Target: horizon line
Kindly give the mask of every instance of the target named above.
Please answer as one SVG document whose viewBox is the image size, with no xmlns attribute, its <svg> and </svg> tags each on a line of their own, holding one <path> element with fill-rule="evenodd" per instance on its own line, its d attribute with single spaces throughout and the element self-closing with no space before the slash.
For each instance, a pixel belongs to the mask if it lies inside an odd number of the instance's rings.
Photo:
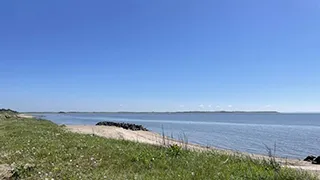
<svg viewBox="0 0 320 180">
<path fill-rule="evenodd" d="M 308 112 L 302 111 L 289 111 L 285 112 L 281 111 L 227 111 L 223 110 L 219 111 L 196 111 L 192 110 L 190 111 L 21 111 L 21 113 L 320 113 L 319 111 L 306 111 Z"/>
</svg>

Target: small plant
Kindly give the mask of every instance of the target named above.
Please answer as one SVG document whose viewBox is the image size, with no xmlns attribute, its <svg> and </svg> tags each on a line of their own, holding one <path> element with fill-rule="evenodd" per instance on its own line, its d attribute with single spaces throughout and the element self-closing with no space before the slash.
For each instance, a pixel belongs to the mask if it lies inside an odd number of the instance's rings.
<svg viewBox="0 0 320 180">
<path fill-rule="evenodd" d="M 168 149 L 168 153 L 167 154 L 172 157 L 177 157 L 181 155 L 182 153 L 182 148 L 176 144 L 172 144 L 174 145 L 170 145 Z"/>
<path fill-rule="evenodd" d="M 183 132 L 182 140 L 185 151 L 186 150 L 188 149 L 188 139 L 187 135 Z"/>
<path fill-rule="evenodd" d="M 32 173 L 33 173 L 34 169 L 35 169 L 35 165 L 27 163 L 26 165 L 20 165 L 15 167 L 13 173 L 12 178 L 14 178 L 18 179 L 20 175 L 20 174 L 29 175 Z"/>
<path fill-rule="evenodd" d="M 153 167 L 153 165 L 156 160 L 156 159 L 153 154 L 147 151 L 141 151 L 140 153 L 132 157 L 131 161 L 138 164 L 143 165 L 144 168 L 152 169 Z M 162 157 L 157 157 L 160 158 Z"/>
<path fill-rule="evenodd" d="M 276 143 L 274 143 L 274 147 L 272 151 L 272 148 L 271 148 L 266 145 L 264 146 L 266 147 L 269 159 L 268 163 L 274 171 L 278 173 L 280 171 L 281 167 L 280 163 L 277 162 L 275 157 L 276 151 Z"/>
<path fill-rule="evenodd" d="M 162 128 L 162 138 L 163 144 L 165 147 L 166 143 L 166 138 L 163 125 L 161 126 Z"/>
</svg>

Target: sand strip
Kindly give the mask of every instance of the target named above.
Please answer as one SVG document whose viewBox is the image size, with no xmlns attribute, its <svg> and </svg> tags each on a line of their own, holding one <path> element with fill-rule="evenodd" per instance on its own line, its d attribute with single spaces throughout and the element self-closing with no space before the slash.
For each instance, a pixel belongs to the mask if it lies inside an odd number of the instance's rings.
<svg viewBox="0 0 320 180">
<path fill-rule="evenodd" d="M 17 116 L 21 118 L 35 118 L 31 115 L 25 114 L 18 114 Z"/>
</svg>

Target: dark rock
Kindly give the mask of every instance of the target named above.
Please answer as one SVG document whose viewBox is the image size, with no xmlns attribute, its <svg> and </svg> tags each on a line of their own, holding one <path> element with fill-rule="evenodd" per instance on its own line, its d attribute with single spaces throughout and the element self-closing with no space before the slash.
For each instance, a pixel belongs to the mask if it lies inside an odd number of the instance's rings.
<svg viewBox="0 0 320 180">
<path fill-rule="evenodd" d="M 104 122 L 99 122 L 95 125 L 100 126 L 110 126 L 121 127 L 121 128 L 130 130 L 135 131 L 150 131 L 141 125 L 139 125 L 128 123 L 119 123 L 107 121 L 102 121 Z"/>
<path fill-rule="evenodd" d="M 307 156 L 304 160 L 305 161 L 312 162 L 316 157 L 312 155 Z"/>
<path fill-rule="evenodd" d="M 313 164 L 320 164 L 320 156 L 319 156 L 313 160 L 312 163 Z"/>
</svg>

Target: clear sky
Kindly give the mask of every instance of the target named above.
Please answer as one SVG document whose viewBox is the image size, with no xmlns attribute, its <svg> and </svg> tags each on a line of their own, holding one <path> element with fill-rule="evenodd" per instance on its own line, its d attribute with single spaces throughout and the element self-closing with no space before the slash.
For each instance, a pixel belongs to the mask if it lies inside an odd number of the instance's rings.
<svg viewBox="0 0 320 180">
<path fill-rule="evenodd" d="M 54 0 L 50 1 L 36 0 L 9 0 L 0 2 L 0 107 L 16 109 L 20 111 L 159 111 L 194 110 L 266 110 L 291 111 L 320 111 L 320 0 L 180 0 L 93 0 Z"/>
</svg>

